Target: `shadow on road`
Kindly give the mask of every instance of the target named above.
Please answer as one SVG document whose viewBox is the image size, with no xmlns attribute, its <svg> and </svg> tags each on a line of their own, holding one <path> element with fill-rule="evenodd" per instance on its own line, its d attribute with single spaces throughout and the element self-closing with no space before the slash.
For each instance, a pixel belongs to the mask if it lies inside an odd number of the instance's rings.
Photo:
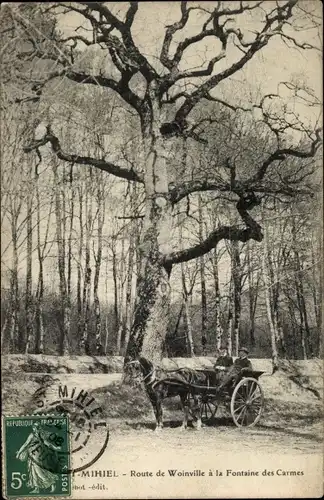
<svg viewBox="0 0 324 500">
<path fill-rule="evenodd" d="M 301 438 L 311 440 L 309 441 L 319 442 L 319 437 L 315 432 L 313 433 L 305 433 L 296 431 L 296 430 L 284 428 L 275 425 L 263 424 L 259 424 L 257 429 L 261 429 L 273 432 L 279 434 L 287 435 Z"/>
</svg>

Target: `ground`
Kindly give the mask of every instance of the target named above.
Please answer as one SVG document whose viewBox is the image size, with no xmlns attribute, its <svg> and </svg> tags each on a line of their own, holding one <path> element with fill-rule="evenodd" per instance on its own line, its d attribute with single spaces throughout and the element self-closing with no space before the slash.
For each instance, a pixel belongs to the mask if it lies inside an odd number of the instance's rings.
<svg viewBox="0 0 324 500">
<path fill-rule="evenodd" d="M 322 400 L 314 395 L 313 390 L 321 395 L 322 377 L 321 360 L 312 360 L 303 364 L 289 366 L 290 371 L 280 371 L 274 375 L 267 374 L 260 379 L 265 395 L 265 409 L 259 424 L 251 429 L 239 430 L 234 426 L 228 413 L 219 408 L 214 422 L 204 426 L 201 431 L 191 428 L 181 434 L 179 440 L 182 415 L 177 399 L 166 401 L 164 405 L 164 426 L 162 439 L 153 435 L 154 417 L 152 409 L 143 390 L 121 385 L 121 373 L 52 373 L 44 373 L 22 372 L 22 361 L 27 358 L 15 356 L 4 360 L 3 379 L 3 414 L 29 414 L 33 409 L 33 393 L 48 380 L 85 390 L 92 394 L 103 407 L 112 434 L 122 447 L 124 442 L 130 449 L 135 446 L 146 454 L 152 449 L 152 437 L 158 440 L 160 452 L 165 451 L 171 453 L 180 449 L 191 449 L 194 445 L 196 454 L 208 448 L 227 449 L 239 438 L 240 450 L 257 448 L 259 452 L 282 453 L 294 451 L 298 453 L 318 453 L 322 445 Z M 58 358 L 61 367 L 68 365 L 74 370 L 87 365 L 84 359 L 76 360 Z M 31 364 L 25 362 L 25 368 L 35 367 L 35 355 Z M 46 366 L 46 356 L 42 356 L 42 367 Z M 296 383 L 296 369 L 299 377 Z M 110 361 L 110 367 L 115 365 Z M 266 366 L 268 361 L 264 360 Z M 18 370 L 14 369 L 18 365 Z"/>
</svg>

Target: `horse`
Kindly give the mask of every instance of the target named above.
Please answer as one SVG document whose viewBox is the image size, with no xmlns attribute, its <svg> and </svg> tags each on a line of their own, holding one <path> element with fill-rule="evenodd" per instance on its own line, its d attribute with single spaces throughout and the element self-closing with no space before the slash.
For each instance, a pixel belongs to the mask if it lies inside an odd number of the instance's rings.
<svg viewBox="0 0 324 500">
<path fill-rule="evenodd" d="M 201 402 L 199 391 L 193 385 L 206 386 L 208 382 L 205 374 L 188 368 L 181 368 L 170 371 L 155 367 L 150 361 L 143 357 L 139 358 L 125 362 L 125 381 L 132 380 L 133 382 L 143 382 L 148 396 L 153 408 L 156 420 L 156 426 L 155 430 L 158 431 L 163 428 L 163 417 L 162 402 L 165 398 L 179 396 L 180 398 L 184 416 L 181 429 L 186 429 L 188 425 L 188 420 L 190 409 L 190 395 L 194 403 L 192 411 L 193 418 L 196 422 L 196 429 L 201 430 L 201 416 L 200 412 Z"/>
</svg>

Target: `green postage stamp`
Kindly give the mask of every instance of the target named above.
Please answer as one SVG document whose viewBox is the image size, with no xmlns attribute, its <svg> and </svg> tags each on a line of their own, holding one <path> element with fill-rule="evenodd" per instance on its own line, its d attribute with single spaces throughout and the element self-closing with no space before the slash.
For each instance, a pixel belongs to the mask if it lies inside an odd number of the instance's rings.
<svg viewBox="0 0 324 500">
<path fill-rule="evenodd" d="M 32 415 L 24 417 L 4 417 L 3 425 L 4 431 L 3 444 L 6 490 L 6 497 L 40 497 L 71 496 L 71 484 L 69 430 L 69 421 L 67 416 L 36 416 Z"/>
</svg>

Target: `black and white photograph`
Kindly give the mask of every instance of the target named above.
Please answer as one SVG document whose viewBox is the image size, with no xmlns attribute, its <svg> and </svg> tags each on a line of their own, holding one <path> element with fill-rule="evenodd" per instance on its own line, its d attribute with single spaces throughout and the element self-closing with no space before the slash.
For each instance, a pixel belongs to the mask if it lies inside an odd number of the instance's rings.
<svg viewBox="0 0 324 500">
<path fill-rule="evenodd" d="M 1 92 L 1 313 L 2 465 L 4 498 L 141 499 L 321 498 L 323 493 L 323 123 L 322 109 L 323 7 L 321 0 L 208 0 L 203 1 L 59 2 L 3 2 L 0 12 Z"/>
</svg>

